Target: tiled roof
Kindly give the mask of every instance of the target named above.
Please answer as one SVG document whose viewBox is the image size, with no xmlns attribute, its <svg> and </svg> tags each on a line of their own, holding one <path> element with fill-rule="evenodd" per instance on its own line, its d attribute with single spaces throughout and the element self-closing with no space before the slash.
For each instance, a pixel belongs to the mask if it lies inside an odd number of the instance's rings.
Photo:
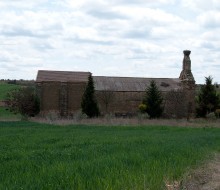
<svg viewBox="0 0 220 190">
<path fill-rule="evenodd" d="M 79 82 L 86 82 L 88 81 L 88 77 L 90 73 L 88 72 L 81 72 L 63 71 L 55 71 L 43 70 L 39 70 L 38 73 L 37 77 L 36 82 L 43 82 L 52 81 L 69 82 L 74 82 L 72 81 Z"/>
<path fill-rule="evenodd" d="M 114 91 L 145 91 L 147 87 L 148 86 L 149 86 L 151 81 L 154 80 L 161 91 L 168 91 L 172 89 L 176 89 L 174 90 L 180 89 L 180 80 L 177 78 L 145 78 L 125 77 L 111 77 L 99 76 L 95 76 L 93 77 L 95 85 L 95 89 L 99 91 L 107 90 Z"/>
<path fill-rule="evenodd" d="M 154 80 L 161 91 L 168 91 L 172 89 L 176 89 L 174 90 L 180 89 L 180 80 L 177 78 L 147 78 L 125 77 L 117 77 L 97 76 L 93 76 L 95 88 L 95 90 L 100 91 L 108 90 L 113 91 L 131 91 L 135 92 L 136 91 L 138 92 L 145 91 L 148 85 L 149 86 L 151 82 L 149 81 Z M 81 72 L 59 71 L 55 71 L 39 70 L 38 73 L 37 77 L 36 82 L 61 81 L 59 82 L 87 82 L 88 80 L 89 72 Z"/>
</svg>

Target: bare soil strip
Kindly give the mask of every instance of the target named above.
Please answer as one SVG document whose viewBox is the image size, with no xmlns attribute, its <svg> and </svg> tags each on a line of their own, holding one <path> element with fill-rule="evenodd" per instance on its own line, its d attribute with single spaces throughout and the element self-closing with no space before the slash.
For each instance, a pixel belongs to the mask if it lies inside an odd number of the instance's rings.
<svg viewBox="0 0 220 190">
<path fill-rule="evenodd" d="M 220 154 L 217 154 L 212 161 L 199 168 L 194 171 L 189 175 L 186 178 L 182 183 L 182 188 L 178 188 L 180 189 L 187 190 L 220 190 Z"/>
<path fill-rule="evenodd" d="M 85 119 L 85 118 L 81 119 L 77 118 L 63 119 L 58 118 L 55 116 L 51 117 L 39 117 L 31 118 L 30 121 L 38 122 L 41 123 L 45 123 L 61 125 L 76 125 L 80 124 L 87 125 L 92 125 L 113 126 L 144 126 L 155 125 L 182 127 L 208 128 L 212 127 L 219 128 L 220 126 L 220 119 L 216 119 L 212 120 L 208 119 L 193 119 L 189 120 L 183 119 L 145 119 L 136 117 L 132 118 L 120 118 L 110 117 L 96 118 L 88 119 L 90 118 Z"/>
</svg>

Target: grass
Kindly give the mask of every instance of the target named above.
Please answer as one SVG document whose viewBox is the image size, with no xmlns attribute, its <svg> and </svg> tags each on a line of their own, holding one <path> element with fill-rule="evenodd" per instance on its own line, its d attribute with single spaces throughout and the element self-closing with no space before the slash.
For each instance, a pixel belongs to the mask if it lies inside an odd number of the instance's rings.
<svg viewBox="0 0 220 190">
<path fill-rule="evenodd" d="M 134 127 L 124 126 L 119 127 L 101 126 L 72 125 L 66 126 L 60 126 L 45 124 L 40 124 L 29 122 L 0 122 L 0 189 L 107 189 L 148 189 L 157 190 L 165 188 L 165 181 L 180 180 L 189 169 L 198 166 L 214 152 L 220 152 L 220 128 L 188 128 L 157 126 Z"/>
<path fill-rule="evenodd" d="M 19 114 L 15 114 L 11 112 L 4 107 L 0 107 L 0 121 L 3 120 L 7 120 L 5 121 L 10 120 L 20 120 L 21 119 L 21 115 Z"/>
</svg>

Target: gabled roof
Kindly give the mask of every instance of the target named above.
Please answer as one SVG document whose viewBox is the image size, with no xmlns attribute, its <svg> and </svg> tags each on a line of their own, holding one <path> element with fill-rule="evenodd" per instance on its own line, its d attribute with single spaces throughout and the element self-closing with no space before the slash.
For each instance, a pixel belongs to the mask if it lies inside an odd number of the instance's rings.
<svg viewBox="0 0 220 190">
<path fill-rule="evenodd" d="M 39 70 L 38 73 L 37 77 L 36 82 L 46 82 L 51 81 L 68 82 L 86 82 L 88 81 L 88 77 L 90 73 L 88 72 L 82 72 L 64 71 L 59 71 Z"/>
<path fill-rule="evenodd" d="M 159 89 L 164 92 L 169 91 L 172 89 L 176 90 L 181 88 L 180 84 L 180 80 L 177 78 L 145 78 L 125 77 L 112 77 L 98 76 L 94 76 L 93 79 L 94 79 L 95 89 L 98 91 L 130 91 L 137 92 L 146 91 L 146 89 L 150 84 L 150 83 L 153 79 L 156 83 Z"/>
<path fill-rule="evenodd" d="M 180 79 L 176 78 L 148 78 L 126 77 L 117 77 L 97 76 L 93 76 L 95 88 L 95 90 L 100 91 L 114 91 L 141 92 L 146 90 L 147 86 L 149 86 L 151 81 L 154 80 L 161 91 L 169 91 L 172 89 L 176 90 L 181 88 L 180 87 Z M 90 72 L 83 72 L 61 71 L 57 71 L 39 70 L 38 73 L 37 77 L 36 82 L 48 82 L 52 81 L 67 82 L 87 82 Z"/>
</svg>

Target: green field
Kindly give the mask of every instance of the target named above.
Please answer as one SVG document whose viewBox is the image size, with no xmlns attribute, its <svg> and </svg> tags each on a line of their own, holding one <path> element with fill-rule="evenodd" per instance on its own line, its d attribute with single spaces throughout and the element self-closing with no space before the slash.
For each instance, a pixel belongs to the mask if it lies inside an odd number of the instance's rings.
<svg viewBox="0 0 220 190">
<path fill-rule="evenodd" d="M 73 126 L 59 126 L 26 122 L 0 122 L 0 189 L 87 189 L 139 189 L 151 189 L 155 190 L 164 189 L 166 180 L 180 180 L 187 171 L 191 168 L 197 167 L 215 152 L 220 152 L 220 129 L 216 128 L 184 128 L 148 126 L 144 127 L 127 127 L 123 126 L 119 127 Z"/>
<path fill-rule="evenodd" d="M 16 120 L 20 120 L 21 119 L 21 115 L 19 114 L 15 114 L 11 112 L 5 108 L 4 107 L 0 107 L 0 121 L 3 120 L 7 120 L 5 121 L 10 120 L 10 121 L 13 120 L 11 121 Z"/>
</svg>

